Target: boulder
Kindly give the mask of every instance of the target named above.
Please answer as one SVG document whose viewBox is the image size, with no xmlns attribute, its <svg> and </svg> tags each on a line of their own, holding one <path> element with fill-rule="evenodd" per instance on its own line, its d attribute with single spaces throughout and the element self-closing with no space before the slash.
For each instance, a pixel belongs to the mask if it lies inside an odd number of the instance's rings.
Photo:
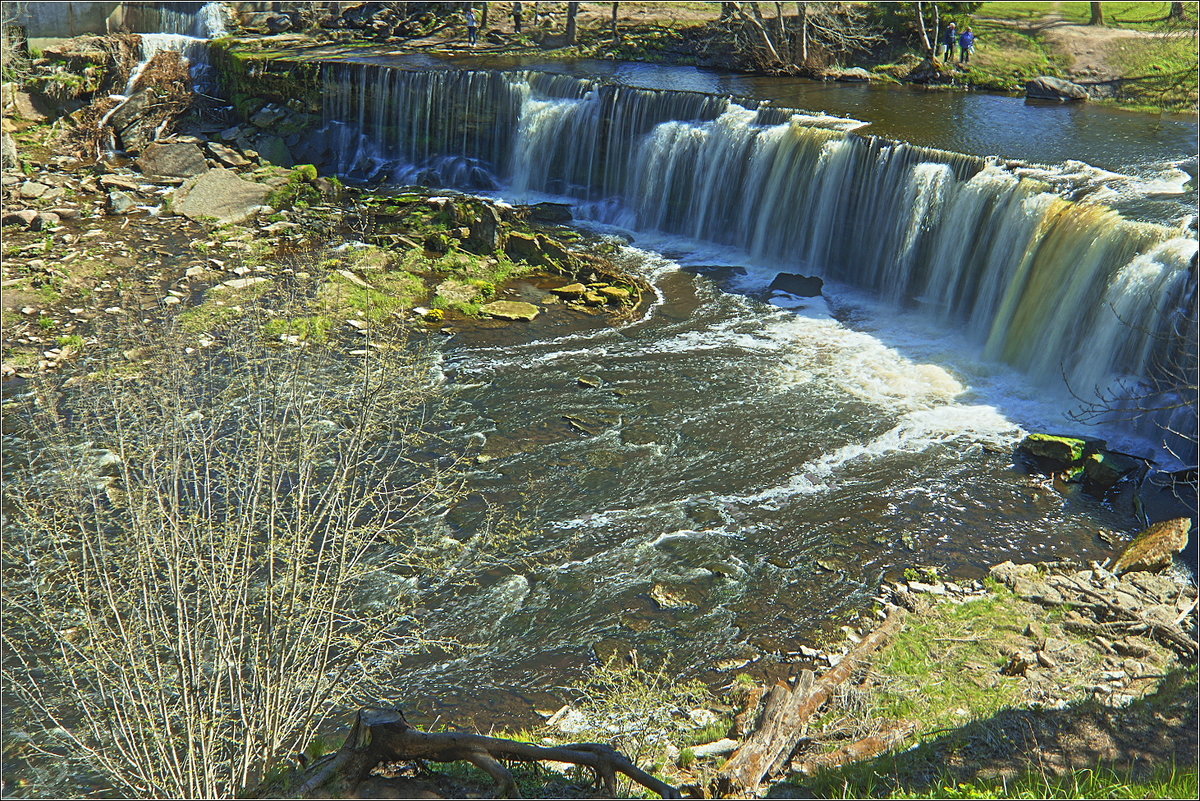
<svg viewBox="0 0 1200 801">
<path fill-rule="evenodd" d="M 801 297 L 817 297 L 821 295 L 824 281 L 819 277 L 809 277 L 797 274 L 779 273 L 772 281 L 768 288 L 772 290 L 780 290 Z"/>
<path fill-rule="evenodd" d="M 27 228 L 31 226 L 38 216 L 38 212 L 32 209 L 23 210 L 5 213 L 0 221 L 4 225 L 18 225 L 22 227 Z"/>
<path fill-rule="evenodd" d="M 210 154 L 216 159 L 223 164 L 230 167 L 243 167 L 252 164 L 241 153 L 234 149 L 225 145 L 215 142 L 208 142 L 206 146 Z"/>
<path fill-rule="evenodd" d="M 1055 472 L 1079 466 L 1089 448 L 1089 441 L 1082 438 L 1059 436 L 1041 433 L 1033 433 L 1026 437 L 1017 447 L 1018 454 L 1033 458 L 1036 465 L 1040 468 Z"/>
<path fill-rule="evenodd" d="M 265 26 L 269 33 L 277 34 L 286 32 L 293 29 L 293 23 L 290 17 L 282 14 L 273 14 L 265 18 Z"/>
<path fill-rule="evenodd" d="M 1026 82 L 1026 98 L 1051 100 L 1066 102 L 1082 101 L 1088 99 L 1087 89 L 1075 83 L 1050 76 L 1041 76 Z"/>
<path fill-rule="evenodd" d="M 173 207 L 176 212 L 192 219 L 214 218 L 219 225 L 242 222 L 254 214 L 263 204 L 270 190 L 267 186 L 241 179 L 234 171 L 218 167 L 188 180 L 175 192 Z"/>
<path fill-rule="evenodd" d="M 158 100 L 157 93 L 147 87 L 134 92 L 123 104 L 116 108 L 108 119 L 108 124 L 118 135 L 125 150 L 138 152 L 154 140 L 156 128 L 159 120 L 151 112 Z"/>
<path fill-rule="evenodd" d="M 287 115 L 287 110 L 274 104 L 268 103 L 253 114 L 249 119 L 250 124 L 260 128 L 267 128 L 273 125 Z"/>
<path fill-rule="evenodd" d="M 1146 461 L 1128 455 L 1110 451 L 1100 451 L 1089 454 L 1084 461 L 1084 485 L 1089 491 L 1103 493 L 1127 476 L 1134 474 L 1146 468 Z"/>
<path fill-rule="evenodd" d="M 480 312 L 491 317 L 510 320 L 533 320 L 539 313 L 538 307 L 529 303 L 517 301 L 494 301 L 480 307 Z"/>
<path fill-rule="evenodd" d="M 865 69 L 860 67 L 854 67 L 845 69 L 837 70 L 827 73 L 827 77 L 840 82 L 868 82 L 877 77 Z"/>
<path fill-rule="evenodd" d="M 557 241 L 549 238 L 543 235 L 538 235 L 537 241 L 544 256 L 551 265 L 560 265 L 572 263 L 573 258 L 569 251 Z"/>
<path fill-rule="evenodd" d="M 196 144 L 186 143 L 149 143 L 135 163 L 143 173 L 156 176 L 191 177 L 207 171 L 208 165 L 203 153 Z"/>
<path fill-rule="evenodd" d="M 918 83 L 938 83 L 946 81 L 951 77 L 943 68 L 943 64 L 939 59 L 927 57 L 909 72 L 906 77 L 909 82 Z"/>
<path fill-rule="evenodd" d="M 114 190 L 109 192 L 106 201 L 106 208 L 109 214 L 116 215 L 126 214 L 137 206 L 137 201 L 124 192 Z"/>
<path fill-rule="evenodd" d="M 545 262 L 545 258 L 539 243 L 539 239 L 531 235 L 518 232 L 509 232 L 505 244 L 505 253 L 514 260 L 527 262 L 531 264 L 541 264 Z"/>
<path fill-rule="evenodd" d="M 24 199 L 35 199 L 41 197 L 51 188 L 45 184 L 33 181 L 26 181 L 19 189 L 19 196 Z"/>
<path fill-rule="evenodd" d="M 1137 535 L 1117 559 L 1112 569 L 1118 575 L 1132 571 L 1157 571 L 1170 565 L 1174 555 L 1184 549 L 1187 544 L 1191 525 L 1191 519 L 1184 517 L 1155 523 Z"/>
<path fill-rule="evenodd" d="M 255 139 L 255 147 L 262 161 L 291 169 L 295 164 L 295 159 L 281 137 L 272 135 L 261 135 Z"/>
<path fill-rule="evenodd" d="M 530 219 L 540 222 L 556 224 L 570 222 L 573 218 L 570 205 L 548 202 L 542 202 L 528 206 L 528 215 Z"/>
<path fill-rule="evenodd" d="M 53 116 L 53 107 L 48 101 L 41 97 L 24 91 L 15 91 L 12 96 L 13 110 L 14 116 L 33 122 L 45 122 Z"/>
<path fill-rule="evenodd" d="M 473 209 L 468 221 L 469 232 L 466 242 L 467 249 L 479 254 L 490 254 L 495 252 L 500 245 L 501 220 L 497 210 L 490 204 L 484 203 Z"/>
<path fill-rule="evenodd" d="M 52 212 L 42 212 L 37 214 L 30 226 L 30 230 L 43 231 L 57 227 L 61 222 L 59 215 Z"/>
<path fill-rule="evenodd" d="M 5 170 L 20 168 L 20 162 L 17 144 L 15 140 L 8 131 L 3 131 L 0 135 L 0 165 Z"/>
</svg>

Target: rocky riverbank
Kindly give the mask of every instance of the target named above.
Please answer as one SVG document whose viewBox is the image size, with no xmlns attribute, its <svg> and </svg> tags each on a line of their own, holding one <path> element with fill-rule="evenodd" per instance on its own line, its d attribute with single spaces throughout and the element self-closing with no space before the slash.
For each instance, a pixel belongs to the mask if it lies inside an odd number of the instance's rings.
<svg viewBox="0 0 1200 801">
<path fill-rule="evenodd" d="M 46 74 L 67 75 L 72 64 L 92 77 L 93 90 L 61 101 L 8 84 L 5 93 L 3 376 L 25 376 L 62 367 L 86 349 L 121 344 L 98 342 L 92 324 L 95 318 L 170 312 L 203 341 L 210 324 L 248 303 L 277 303 L 286 294 L 291 312 L 264 331 L 267 339 L 286 342 L 325 339 L 338 330 L 348 331 L 353 351 L 362 349 L 358 334 L 391 325 L 452 333 L 460 327 L 557 315 L 598 315 L 609 322 L 635 315 L 648 288 L 640 279 L 624 274 L 603 256 L 607 245 L 572 230 L 570 209 L 552 204 L 516 207 L 483 198 L 413 189 L 378 192 L 346 186 L 308 165 L 294 166 L 286 141 L 277 134 L 295 115 L 260 98 L 241 103 L 249 118 L 217 125 L 196 114 L 155 120 L 155 140 L 143 142 L 131 133 L 145 130 L 135 108 L 121 127 L 98 122 L 88 141 L 125 143 L 122 157 L 81 158 L 66 147 L 111 104 L 102 87 L 128 79 L 129 63 L 64 58 L 37 67 Z M 108 52 L 91 38 L 59 47 L 60 52 Z M 153 94 L 165 82 L 177 89 L 177 71 L 160 70 L 159 80 L 138 90 Z"/>
</svg>

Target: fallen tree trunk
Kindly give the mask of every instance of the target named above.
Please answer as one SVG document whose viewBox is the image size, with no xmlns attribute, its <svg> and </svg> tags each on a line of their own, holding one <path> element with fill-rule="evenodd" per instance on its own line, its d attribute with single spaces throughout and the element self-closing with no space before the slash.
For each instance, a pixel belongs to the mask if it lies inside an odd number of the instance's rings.
<svg viewBox="0 0 1200 801">
<path fill-rule="evenodd" d="M 904 616 L 904 609 L 892 607 L 883 623 L 850 650 L 838 665 L 816 680 L 812 671 L 803 670 L 791 688 L 779 683 L 770 690 L 763 705 L 763 714 L 758 728 L 719 770 L 714 787 L 721 796 L 747 797 L 751 795 L 765 777 L 781 770 L 805 734 L 809 718 L 831 697 L 838 686 L 848 679 L 855 669 L 864 659 L 881 646 L 901 628 Z"/>
<path fill-rule="evenodd" d="M 791 764 L 791 772 L 807 775 L 820 771 L 873 758 L 888 751 L 916 730 L 918 724 L 914 721 L 900 721 L 885 725 L 880 732 L 867 737 L 827 753 L 819 754 Z"/>
<path fill-rule="evenodd" d="M 459 732 L 425 732 L 412 727 L 399 710 L 361 709 L 346 740 L 337 752 L 307 767 L 282 790 L 269 788 L 260 797 L 354 797 L 359 786 L 369 780 L 372 770 L 382 763 L 427 760 L 443 762 L 464 760 L 478 767 L 494 779 L 501 796 L 512 797 L 519 792 L 515 780 L 501 760 L 532 762 L 546 760 L 586 766 L 595 771 L 605 793 L 615 795 L 617 774 L 622 774 L 664 798 L 681 799 L 679 791 L 637 767 L 627 758 L 606 744 L 578 743 L 556 747 L 545 747 L 523 742 Z"/>
</svg>

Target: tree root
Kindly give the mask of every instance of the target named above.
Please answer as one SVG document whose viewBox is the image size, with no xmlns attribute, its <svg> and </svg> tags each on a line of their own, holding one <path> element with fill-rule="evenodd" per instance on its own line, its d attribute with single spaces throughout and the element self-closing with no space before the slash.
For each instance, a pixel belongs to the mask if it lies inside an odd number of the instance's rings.
<svg viewBox="0 0 1200 801">
<path fill-rule="evenodd" d="M 465 760 L 492 776 L 502 797 L 515 797 L 519 790 L 514 778 L 501 760 L 532 762 L 546 760 L 586 766 L 594 770 L 606 794 L 615 795 L 619 773 L 665 798 L 682 798 L 678 790 L 637 767 L 626 757 L 608 745 L 597 743 L 578 743 L 554 747 L 545 747 L 518 741 L 459 732 L 425 732 L 412 727 L 399 710 L 361 709 L 345 742 L 335 754 L 306 768 L 285 792 L 268 794 L 299 798 L 351 796 L 358 786 L 369 779 L 372 770 L 382 763 L 419 760 L 446 761 Z"/>
</svg>

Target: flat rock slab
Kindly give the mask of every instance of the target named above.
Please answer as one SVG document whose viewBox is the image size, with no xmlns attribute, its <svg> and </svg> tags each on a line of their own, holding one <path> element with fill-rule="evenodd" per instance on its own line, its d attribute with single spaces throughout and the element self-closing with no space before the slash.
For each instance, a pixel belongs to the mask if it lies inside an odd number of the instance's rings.
<svg viewBox="0 0 1200 801">
<path fill-rule="evenodd" d="M 146 146 L 136 163 L 143 173 L 156 176 L 187 177 L 198 175 L 208 170 L 208 165 L 203 153 L 196 144 L 186 143 L 152 143 Z"/>
<path fill-rule="evenodd" d="M 270 190 L 267 186 L 241 179 L 234 171 L 218 167 L 185 182 L 175 193 L 173 207 L 176 212 L 194 220 L 210 218 L 222 225 L 242 222 L 249 218 L 263 205 Z"/>
<path fill-rule="evenodd" d="M 517 301 L 494 301 L 480 307 L 480 312 L 486 315 L 500 319 L 517 320 L 533 320 L 539 313 L 538 307 L 529 303 Z"/>
<path fill-rule="evenodd" d="M 1187 518 L 1180 518 L 1155 523 L 1139 533 L 1117 560 L 1111 570 L 1118 575 L 1133 571 L 1153 571 L 1161 569 L 1171 564 L 1174 554 L 1180 552 L 1187 544 L 1192 522 Z"/>
</svg>

